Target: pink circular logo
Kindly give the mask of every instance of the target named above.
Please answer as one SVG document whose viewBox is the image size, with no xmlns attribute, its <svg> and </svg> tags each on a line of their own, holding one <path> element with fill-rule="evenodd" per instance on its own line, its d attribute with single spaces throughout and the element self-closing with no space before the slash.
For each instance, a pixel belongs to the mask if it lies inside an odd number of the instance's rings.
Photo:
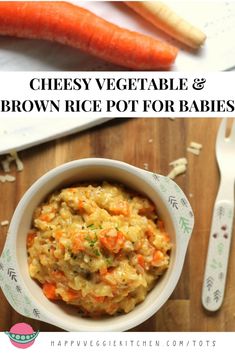
<svg viewBox="0 0 235 353">
<path fill-rule="evenodd" d="M 8 336 L 12 345 L 13 345 L 18 348 L 24 349 L 29 347 L 33 345 L 35 339 L 39 333 L 39 331 L 34 332 L 33 328 L 29 325 L 25 323 L 18 323 L 14 325 L 13 325 L 10 330 L 5 332 Z"/>
</svg>

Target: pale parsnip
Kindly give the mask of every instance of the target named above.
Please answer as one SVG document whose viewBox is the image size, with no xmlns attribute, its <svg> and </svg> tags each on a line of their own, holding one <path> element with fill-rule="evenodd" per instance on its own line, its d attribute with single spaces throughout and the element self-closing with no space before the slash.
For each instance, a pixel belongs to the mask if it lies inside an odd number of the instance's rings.
<svg viewBox="0 0 235 353">
<path fill-rule="evenodd" d="M 203 45 L 206 39 L 206 35 L 200 30 L 185 20 L 164 3 L 159 1 L 130 1 L 126 2 L 127 7 L 128 6 L 149 22 L 169 35 L 174 38 L 194 49 L 197 49 Z"/>
</svg>

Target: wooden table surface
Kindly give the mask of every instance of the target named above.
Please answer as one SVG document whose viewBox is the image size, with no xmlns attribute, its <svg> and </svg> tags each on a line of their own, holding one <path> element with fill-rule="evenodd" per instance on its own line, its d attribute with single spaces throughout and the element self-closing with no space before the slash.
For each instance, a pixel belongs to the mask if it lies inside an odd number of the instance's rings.
<svg viewBox="0 0 235 353">
<path fill-rule="evenodd" d="M 195 227 L 190 243 L 182 274 L 177 286 L 167 303 L 151 318 L 132 331 L 235 331 L 235 256 L 230 257 L 226 291 L 223 306 L 218 312 L 210 314 L 203 309 L 201 303 L 201 290 L 210 226 L 212 210 L 219 182 L 219 173 L 217 168 L 214 150 L 216 134 L 220 119 L 177 119 L 173 121 L 169 119 L 116 119 L 96 128 L 32 148 L 21 152 L 20 155 L 24 163 L 25 168 L 23 172 L 15 174 L 17 178 L 15 183 L 0 184 L 1 201 L 0 206 L 0 221 L 7 219 L 10 220 L 17 203 L 31 184 L 47 171 L 60 164 L 75 159 L 87 157 L 101 157 L 117 159 L 144 168 L 147 163 L 149 170 L 166 175 L 169 171 L 168 162 L 186 155 L 188 159 L 188 169 L 185 175 L 177 177 L 176 181 L 188 196 L 195 213 Z M 12 309 L 0 291 L 0 330 L 7 330 L 15 323 L 23 321 L 31 324 L 35 330 L 48 331 L 60 331 L 54 326 L 22 317 Z M 203 149 L 199 157 L 186 152 L 186 148 L 192 140 L 203 144 Z M 2 250 L 7 232 L 7 228 L 3 226 L 0 230 L 0 250 Z M 233 250 L 235 246 L 235 238 L 233 238 L 231 246 L 233 256 Z"/>
</svg>

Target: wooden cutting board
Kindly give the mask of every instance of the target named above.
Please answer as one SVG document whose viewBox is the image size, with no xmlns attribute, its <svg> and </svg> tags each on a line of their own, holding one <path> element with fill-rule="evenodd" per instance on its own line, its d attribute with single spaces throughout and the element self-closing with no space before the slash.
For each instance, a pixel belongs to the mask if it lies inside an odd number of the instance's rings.
<svg viewBox="0 0 235 353">
<path fill-rule="evenodd" d="M 177 119 L 173 121 L 169 119 L 116 119 L 93 129 L 22 151 L 20 155 L 24 163 L 25 168 L 23 172 L 19 173 L 14 172 L 16 179 L 15 183 L 0 184 L 1 201 L 0 206 L 0 221 L 7 219 L 10 220 L 17 203 L 28 188 L 35 180 L 50 169 L 62 163 L 75 159 L 87 157 L 101 157 L 118 159 L 142 168 L 146 167 L 150 170 L 166 175 L 169 171 L 168 162 L 185 155 L 188 159 L 188 169 L 185 175 L 179 176 L 176 180 L 188 197 L 195 212 L 195 228 L 190 243 L 182 275 L 178 284 L 171 297 L 158 313 L 132 331 L 235 331 L 235 256 L 230 257 L 227 284 L 224 303 L 221 310 L 213 314 L 206 312 L 201 305 L 201 290 L 210 226 L 213 205 L 219 182 L 219 174 L 216 163 L 214 146 L 219 119 Z M 0 293 L 1 306 L 0 311 L 0 331 L 7 330 L 15 323 L 24 321 L 30 323 L 35 330 L 48 331 L 59 331 L 59 329 L 51 325 L 25 318 L 16 313 L 9 305 L 2 293 Z M 202 153 L 198 156 L 187 153 L 186 148 L 192 140 L 203 144 Z M 5 240 L 7 228 L 3 226 L 0 230 L 0 250 L 2 250 Z M 231 246 L 232 256 L 235 243 L 234 238 Z"/>
</svg>

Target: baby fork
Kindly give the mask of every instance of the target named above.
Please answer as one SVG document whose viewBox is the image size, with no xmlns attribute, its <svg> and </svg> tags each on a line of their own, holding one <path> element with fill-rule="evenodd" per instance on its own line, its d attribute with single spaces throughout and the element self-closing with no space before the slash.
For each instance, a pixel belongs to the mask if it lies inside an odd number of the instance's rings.
<svg viewBox="0 0 235 353">
<path fill-rule="evenodd" d="M 235 119 L 233 119 L 233 124 L 231 130 L 230 136 L 226 137 L 227 118 L 224 118 L 221 123 L 217 134 L 216 145 L 216 156 L 220 172 L 221 179 L 219 188 L 214 207 L 207 257 L 202 290 L 202 303 L 205 308 L 210 311 L 215 311 L 219 309 L 223 302 L 226 280 L 229 255 L 231 241 L 234 212 L 234 192 L 235 170 Z"/>
</svg>

